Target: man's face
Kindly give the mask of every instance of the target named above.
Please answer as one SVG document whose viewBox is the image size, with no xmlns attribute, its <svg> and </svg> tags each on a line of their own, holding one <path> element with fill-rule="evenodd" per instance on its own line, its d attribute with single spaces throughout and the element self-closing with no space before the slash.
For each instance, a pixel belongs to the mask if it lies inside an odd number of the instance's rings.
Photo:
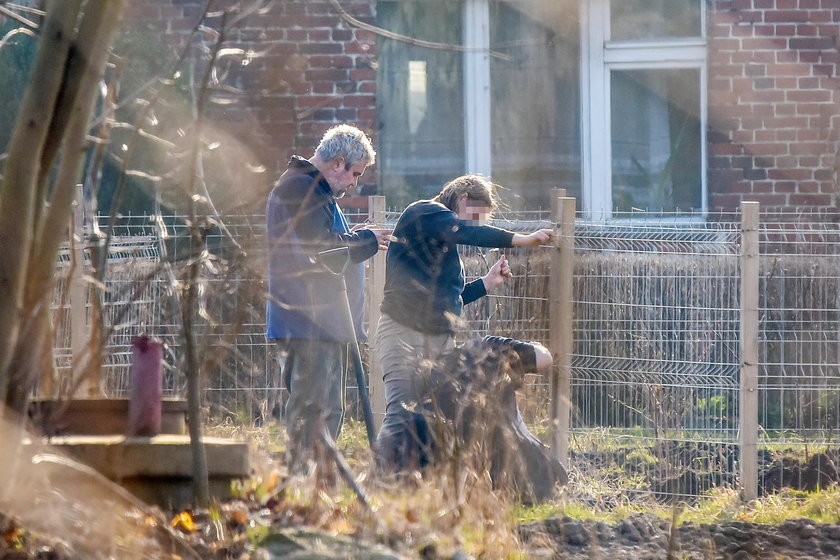
<svg viewBox="0 0 840 560">
<path fill-rule="evenodd" d="M 329 184 L 331 188 L 333 196 L 338 199 L 342 197 L 352 188 L 356 187 L 360 178 L 364 173 L 367 166 L 366 162 L 360 162 L 347 169 L 343 157 L 339 157 L 331 162 L 327 170 L 323 175 Z"/>
</svg>

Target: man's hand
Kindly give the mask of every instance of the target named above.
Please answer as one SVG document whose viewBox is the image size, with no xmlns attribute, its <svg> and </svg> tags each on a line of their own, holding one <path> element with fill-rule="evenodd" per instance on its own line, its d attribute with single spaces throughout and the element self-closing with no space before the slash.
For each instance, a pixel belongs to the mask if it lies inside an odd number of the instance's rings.
<svg viewBox="0 0 840 560">
<path fill-rule="evenodd" d="M 387 250 L 393 231 L 392 229 L 385 229 L 374 227 L 369 227 L 365 228 L 373 232 L 377 239 L 379 250 Z"/>
<path fill-rule="evenodd" d="M 378 244 L 380 250 L 387 250 L 389 244 L 392 237 L 393 229 L 382 229 L 368 228 L 373 231 L 377 238 Z"/>
<path fill-rule="evenodd" d="M 505 256 L 501 255 L 488 272 L 482 279 L 487 293 L 489 293 L 504 282 L 508 278 L 512 276 L 511 270 L 508 262 Z"/>
<path fill-rule="evenodd" d="M 392 235 L 393 231 L 392 229 L 386 229 L 374 224 L 365 221 L 364 223 L 356 224 L 349 229 L 353 233 L 363 230 L 368 230 L 374 233 L 377 239 L 379 250 L 386 250 Z"/>
<path fill-rule="evenodd" d="M 517 233 L 513 235 L 512 244 L 514 246 L 537 246 L 548 243 L 553 237 L 553 230 L 548 228 L 543 228 L 526 235 Z"/>
</svg>

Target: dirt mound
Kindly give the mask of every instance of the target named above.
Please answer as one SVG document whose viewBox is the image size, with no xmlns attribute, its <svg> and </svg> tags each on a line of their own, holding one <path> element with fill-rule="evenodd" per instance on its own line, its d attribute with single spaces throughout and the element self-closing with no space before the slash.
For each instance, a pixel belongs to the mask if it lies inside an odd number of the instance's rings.
<svg viewBox="0 0 840 560">
<path fill-rule="evenodd" d="M 809 491 L 814 491 L 840 482 L 840 470 L 837 465 L 840 461 L 840 449 L 829 449 L 824 452 L 810 455 L 807 459 L 800 460 L 786 456 L 775 458 L 767 451 L 761 450 L 759 454 L 760 480 L 760 490 L 764 493 L 773 493 L 785 487 Z"/>
<path fill-rule="evenodd" d="M 719 524 L 683 524 L 672 534 L 670 521 L 650 515 L 635 515 L 612 526 L 602 522 L 574 520 L 570 518 L 556 518 L 520 526 L 520 536 L 528 549 L 530 558 L 552 558 L 597 560 L 601 559 L 618 560 L 663 559 L 670 557 L 689 560 L 736 559 L 794 559 L 798 560 L 840 558 L 840 525 L 817 524 L 809 520 L 792 520 L 774 526 L 743 522 L 730 522 Z"/>
<path fill-rule="evenodd" d="M 630 476 L 638 476 L 641 472 L 654 497 L 669 498 L 675 495 L 684 496 L 698 495 L 712 488 L 737 486 L 739 447 L 733 444 L 715 443 L 664 442 L 651 447 L 646 454 L 630 448 L 595 452 L 572 452 L 570 462 L 591 471 L 604 470 L 618 470 Z M 840 483 L 840 448 L 831 448 L 804 456 L 791 450 L 778 450 L 774 452 L 762 449 L 758 451 L 759 496 L 774 494 L 785 488 L 808 491 L 813 491 Z"/>
</svg>

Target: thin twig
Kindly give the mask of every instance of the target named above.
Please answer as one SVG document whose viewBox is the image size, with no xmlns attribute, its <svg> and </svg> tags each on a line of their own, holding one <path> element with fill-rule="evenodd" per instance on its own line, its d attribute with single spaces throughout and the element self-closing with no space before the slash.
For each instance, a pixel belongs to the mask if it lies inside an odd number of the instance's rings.
<svg viewBox="0 0 840 560">
<path fill-rule="evenodd" d="M 460 52 L 469 52 L 486 53 L 490 56 L 505 61 L 512 61 L 514 57 L 495 51 L 478 47 L 465 47 L 461 45 L 428 41 L 415 38 L 386 30 L 382 28 L 364 22 L 355 18 L 347 13 L 338 0 L 330 0 L 340 15 L 349 25 L 372 32 L 383 37 L 400 41 L 413 45 L 432 49 L 453 51 Z"/>
<path fill-rule="evenodd" d="M 11 6 L 6 2 L 0 3 L 0 14 L 4 15 L 33 30 L 39 30 L 39 24 L 20 15 L 6 6 Z M 41 10 L 28 9 L 25 10 L 40 16 L 44 16 L 45 12 Z M 10 5 L 16 8 L 23 10 L 24 6 Z"/>
</svg>

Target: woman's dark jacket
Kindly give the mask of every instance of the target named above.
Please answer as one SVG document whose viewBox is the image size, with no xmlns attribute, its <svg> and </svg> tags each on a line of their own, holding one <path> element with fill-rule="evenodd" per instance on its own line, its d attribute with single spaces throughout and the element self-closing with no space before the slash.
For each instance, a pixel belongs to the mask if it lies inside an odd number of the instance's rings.
<svg viewBox="0 0 840 560">
<path fill-rule="evenodd" d="M 472 224 L 465 220 L 460 220 L 457 215 L 442 204 L 432 200 L 421 200 L 409 205 L 401 215 L 395 227 L 386 260 L 386 280 L 381 311 L 399 323 L 426 334 L 453 333 L 455 320 L 460 317 L 463 306 L 487 294 L 481 278 L 465 285 L 463 266 L 457 248 L 457 244 L 499 248 L 512 246 L 513 233 L 496 227 Z"/>
</svg>

